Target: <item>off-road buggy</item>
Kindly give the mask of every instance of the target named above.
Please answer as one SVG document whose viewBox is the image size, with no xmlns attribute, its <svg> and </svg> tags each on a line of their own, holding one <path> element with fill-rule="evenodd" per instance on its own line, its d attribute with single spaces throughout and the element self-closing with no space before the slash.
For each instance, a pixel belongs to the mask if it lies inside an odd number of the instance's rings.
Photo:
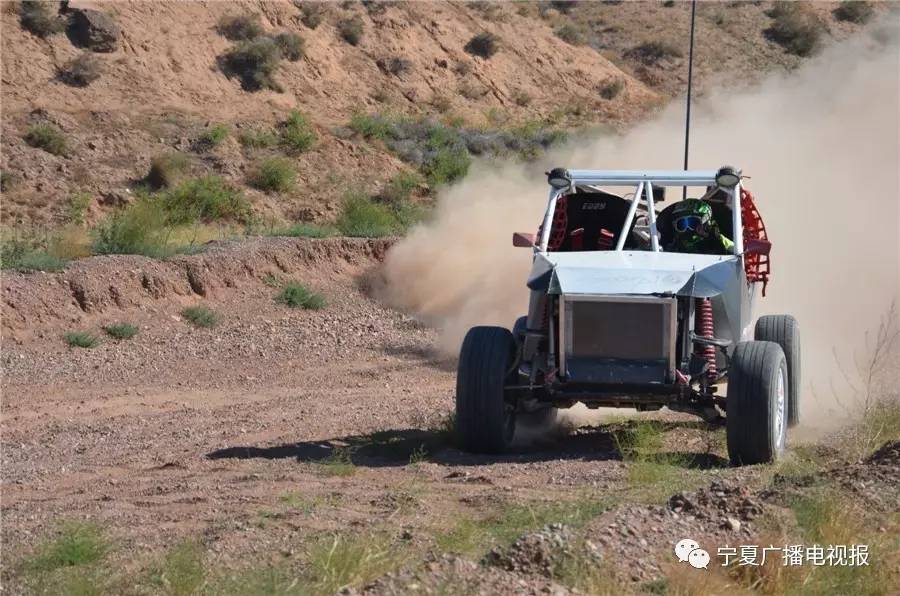
<svg viewBox="0 0 900 596">
<path fill-rule="evenodd" d="M 770 243 L 760 214 L 737 169 L 726 166 L 717 171 L 606 171 L 553 169 L 548 175 L 551 191 L 539 234 L 515 233 L 513 245 L 534 248 L 533 267 L 526 283 L 531 295 L 528 312 L 511 328 L 479 326 L 469 330 L 462 344 L 458 366 L 456 408 L 457 426 L 463 447 L 472 452 L 499 453 L 511 447 L 518 420 L 554 418 L 558 410 L 581 402 L 590 407 L 632 407 L 640 411 L 668 409 L 696 414 L 711 422 L 725 414 L 729 457 L 737 465 L 775 461 L 785 448 L 786 428 L 799 422 L 800 346 L 798 322 L 789 315 L 763 315 L 752 327 L 754 304 L 768 282 Z M 665 251 L 673 234 L 672 211 L 677 202 L 658 211 L 667 187 L 698 188 L 695 195 L 708 203 L 720 231 L 734 242 L 731 255 L 689 254 Z M 624 188 L 634 193 L 615 194 L 612 190 Z M 725 383 L 727 396 L 719 392 Z"/>
</svg>

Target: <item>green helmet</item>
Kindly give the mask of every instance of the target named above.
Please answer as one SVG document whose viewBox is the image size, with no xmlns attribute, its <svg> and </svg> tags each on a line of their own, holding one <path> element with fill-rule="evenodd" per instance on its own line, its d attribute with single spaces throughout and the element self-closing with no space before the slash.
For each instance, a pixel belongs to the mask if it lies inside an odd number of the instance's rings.
<svg viewBox="0 0 900 596">
<path fill-rule="evenodd" d="M 686 249 L 698 244 L 708 237 L 714 224 L 712 217 L 712 209 L 709 204 L 699 199 L 687 199 L 675 205 L 672 214 L 672 223 L 675 233 L 675 242 Z"/>
</svg>

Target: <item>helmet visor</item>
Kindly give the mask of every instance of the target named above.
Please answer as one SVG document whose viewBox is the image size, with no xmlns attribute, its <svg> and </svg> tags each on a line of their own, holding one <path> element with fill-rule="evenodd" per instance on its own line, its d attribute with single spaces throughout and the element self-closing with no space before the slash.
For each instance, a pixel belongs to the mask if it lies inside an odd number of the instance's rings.
<svg viewBox="0 0 900 596">
<path fill-rule="evenodd" d="M 699 229 L 702 224 L 702 217 L 695 215 L 688 215 L 677 218 L 674 222 L 674 225 L 676 232 L 682 233 L 690 230 L 695 231 Z"/>
</svg>

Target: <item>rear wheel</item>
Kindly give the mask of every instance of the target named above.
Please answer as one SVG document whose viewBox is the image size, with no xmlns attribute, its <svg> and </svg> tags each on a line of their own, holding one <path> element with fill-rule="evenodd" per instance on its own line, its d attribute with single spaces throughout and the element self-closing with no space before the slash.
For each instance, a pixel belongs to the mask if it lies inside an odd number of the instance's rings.
<svg viewBox="0 0 900 596">
<path fill-rule="evenodd" d="M 801 374 L 799 323 L 792 315 L 767 315 L 759 318 L 756 323 L 754 338 L 758 341 L 769 341 L 777 343 L 782 347 L 787 361 L 788 383 L 787 424 L 790 429 L 799 423 L 800 413 L 799 409 Z"/>
<path fill-rule="evenodd" d="M 728 377 L 726 430 L 728 453 L 733 465 L 746 465 L 771 462 L 779 458 L 785 447 L 789 390 L 787 363 L 782 349 L 777 343 L 765 341 L 751 341 L 738 344 L 731 359 Z"/>
<path fill-rule="evenodd" d="M 516 343 L 510 331 L 501 327 L 478 326 L 469 330 L 463 342 L 460 353 L 457 376 L 456 413 L 457 430 L 462 448 L 467 451 L 479 453 L 499 453 L 508 448 L 512 441 L 515 429 L 515 411 L 513 405 L 505 402 L 504 387 L 515 359 Z"/>
</svg>

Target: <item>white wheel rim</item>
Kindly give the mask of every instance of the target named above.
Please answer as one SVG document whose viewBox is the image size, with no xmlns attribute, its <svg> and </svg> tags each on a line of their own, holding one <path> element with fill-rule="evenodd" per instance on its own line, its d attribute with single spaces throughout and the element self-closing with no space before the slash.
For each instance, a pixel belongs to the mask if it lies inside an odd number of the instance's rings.
<svg viewBox="0 0 900 596">
<path fill-rule="evenodd" d="M 784 444 L 785 426 L 785 407 L 786 403 L 785 394 L 785 382 L 783 369 L 779 369 L 777 380 L 776 392 L 775 425 L 775 446 L 778 451 L 782 450 Z"/>
</svg>

